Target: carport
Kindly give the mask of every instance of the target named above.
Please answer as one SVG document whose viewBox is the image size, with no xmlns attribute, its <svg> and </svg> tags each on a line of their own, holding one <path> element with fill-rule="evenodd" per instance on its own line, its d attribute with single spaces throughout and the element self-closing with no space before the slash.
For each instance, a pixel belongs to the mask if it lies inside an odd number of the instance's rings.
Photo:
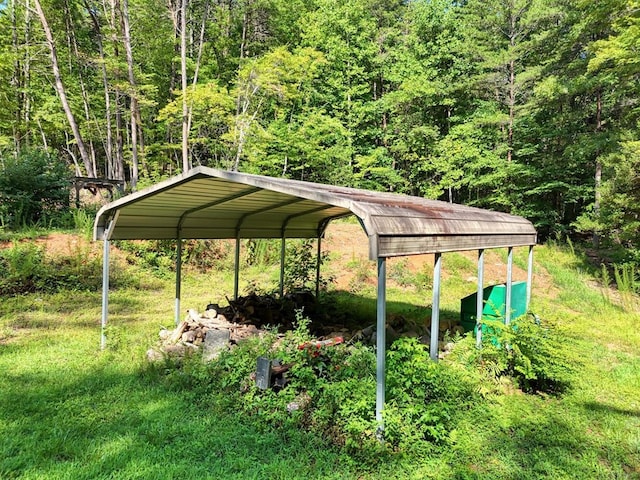
<svg viewBox="0 0 640 480">
<path fill-rule="evenodd" d="M 108 204 L 97 213 L 94 226 L 94 240 L 104 240 L 101 348 L 105 347 L 105 332 L 108 316 L 109 262 L 109 240 L 148 239 L 177 239 L 175 318 L 179 322 L 180 314 L 182 240 L 187 239 L 235 239 L 234 298 L 238 296 L 240 240 L 250 238 L 280 238 L 281 244 L 280 293 L 283 285 L 285 243 L 287 238 L 316 238 L 319 260 L 322 237 L 328 224 L 335 219 L 355 214 L 369 239 L 369 259 L 377 262 L 377 373 L 376 418 L 381 423 L 385 389 L 386 257 L 428 254 L 435 254 L 431 328 L 430 356 L 435 361 L 438 357 L 439 306 L 442 253 L 469 250 L 478 250 L 477 318 L 482 319 L 484 249 L 508 248 L 506 279 L 506 322 L 510 322 L 513 247 L 529 247 L 527 277 L 527 308 L 531 297 L 533 247 L 536 242 L 536 232 L 532 224 L 522 217 L 444 202 L 397 194 L 371 191 L 197 167 L 187 173 L 172 178 Z M 477 341 L 481 342 L 479 327 Z M 321 266 L 318 260 L 317 277 Z"/>
</svg>

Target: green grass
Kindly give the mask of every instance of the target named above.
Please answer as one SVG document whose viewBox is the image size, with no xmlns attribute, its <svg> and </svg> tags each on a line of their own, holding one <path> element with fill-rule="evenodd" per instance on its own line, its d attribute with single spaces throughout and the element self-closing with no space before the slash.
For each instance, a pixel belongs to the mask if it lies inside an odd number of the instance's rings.
<svg viewBox="0 0 640 480">
<path fill-rule="evenodd" d="M 467 411 L 444 444 L 424 445 L 421 455 L 401 451 L 383 456 L 350 454 L 314 433 L 272 425 L 230 409 L 212 408 L 216 397 L 197 396 L 194 391 L 164 382 L 144 366 L 144 352 L 154 341 L 160 326 L 173 324 L 173 280 L 145 274 L 138 289 L 132 287 L 110 292 L 109 350 L 99 352 L 100 293 L 67 291 L 55 294 L 33 294 L 0 299 L 0 479 L 46 479 L 276 478 L 554 479 L 595 479 L 640 478 L 640 313 L 631 305 L 618 301 L 615 291 L 606 295 L 595 282 L 582 259 L 558 246 L 536 248 L 536 272 L 549 272 L 553 281 L 552 290 L 534 289 L 533 310 L 556 327 L 570 345 L 576 372 L 569 390 L 560 396 L 524 394 L 508 383 L 491 387 L 483 399 Z M 232 292 L 232 277 L 229 271 L 215 270 L 207 274 L 188 272 L 183 288 L 183 307 L 203 309 L 209 301 L 221 301 Z M 395 274 L 406 286 L 390 284 L 388 309 L 416 320 L 430 316 L 431 291 L 417 286 L 399 268 Z M 446 315 L 456 316 L 460 298 L 475 291 L 475 284 L 464 279 L 475 271 L 466 258 L 457 255 L 452 262 L 445 253 L 442 305 Z M 357 318 L 373 324 L 375 316 L 375 288 L 365 285 L 356 292 L 335 294 L 335 302 Z M 277 268 L 243 267 L 243 279 L 254 278 L 271 289 L 277 282 Z M 250 287 L 244 279 L 240 290 Z M 452 267 L 465 271 L 457 276 Z"/>
</svg>

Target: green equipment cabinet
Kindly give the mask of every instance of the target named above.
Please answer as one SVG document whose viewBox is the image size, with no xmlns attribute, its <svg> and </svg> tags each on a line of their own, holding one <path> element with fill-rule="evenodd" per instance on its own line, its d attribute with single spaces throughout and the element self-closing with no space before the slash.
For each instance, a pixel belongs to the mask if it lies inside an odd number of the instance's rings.
<svg viewBox="0 0 640 480">
<path fill-rule="evenodd" d="M 505 284 L 486 286 L 483 290 L 483 301 L 482 320 L 500 320 L 504 321 L 505 316 L 506 288 Z M 477 308 L 477 292 L 461 299 L 461 324 L 465 332 L 473 331 L 476 326 Z M 511 318 L 514 319 L 526 313 L 526 281 L 512 282 L 511 301 Z"/>
</svg>

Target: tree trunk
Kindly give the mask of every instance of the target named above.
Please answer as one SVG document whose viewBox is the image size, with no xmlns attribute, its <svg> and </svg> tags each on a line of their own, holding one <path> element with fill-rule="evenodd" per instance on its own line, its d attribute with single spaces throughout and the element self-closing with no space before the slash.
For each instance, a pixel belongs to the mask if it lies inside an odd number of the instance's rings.
<svg viewBox="0 0 640 480">
<path fill-rule="evenodd" d="M 187 45 L 186 38 L 187 34 L 186 30 L 187 24 L 186 20 L 187 12 L 187 0 L 182 0 L 181 7 L 181 30 L 180 34 L 181 44 L 181 74 L 182 96 L 182 169 L 183 173 L 189 172 L 190 167 L 188 146 L 189 128 L 188 122 L 189 112 L 187 97 L 187 75 L 186 60 L 187 54 L 186 49 Z"/>
<path fill-rule="evenodd" d="M 16 2 L 10 2 L 11 10 L 10 9 L 12 36 L 12 44 L 14 56 L 14 60 L 13 71 L 11 81 L 11 85 L 15 93 L 16 108 L 15 113 L 15 122 L 12 126 L 14 143 L 16 152 L 20 151 L 21 144 L 20 125 L 22 118 L 21 106 L 22 104 L 22 96 L 20 92 L 23 86 L 21 80 L 20 75 L 22 68 L 20 64 L 20 49 L 18 44 L 17 25 Z"/>
<path fill-rule="evenodd" d="M 123 122 L 122 114 L 123 96 L 120 89 L 117 85 L 118 78 L 116 72 L 116 85 L 114 91 L 115 136 L 114 167 L 114 178 L 118 179 L 125 180 L 124 156 Z M 118 35 L 117 36 L 119 22 L 118 17 L 120 10 L 119 0 L 109 0 L 111 25 L 110 25 L 112 36 L 111 41 L 113 45 L 113 55 L 117 62 L 120 54 Z"/>
<path fill-rule="evenodd" d="M 78 50 L 78 46 L 76 37 L 74 33 L 74 26 L 72 22 L 72 17 L 68 2 L 68 0 L 64 1 L 66 25 L 67 29 L 66 34 L 69 47 L 69 51 L 73 53 L 78 64 L 78 80 L 82 97 L 86 123 L 91 124 L 91 115 L 88 95 L 84 80 L 82 75 L 83 71 L 83 67 L 80 54 Z M 88 145 L 93 170 L 97 177 L 98 171 L 96 161 L 96 154 L 92 138 L 89 138 Z M 70 70 L 71 75 L 73 72 L 72 58 L 70 54 L 69 58 Z"/>
<path fill-rule="evenodd" d="M 600 158 L 599 152 L 596 152 L 595 165 L 595 174 L 594 178 L 595 184 L 594 214 L 597 219 L 600 211 L 601 197 L 602 164 Z M 595 131 L 597 135 L 602 131 L 602 93 L 599 88 L 596 93 L 596 122 Z M 598 232 L 593 232 L 592 242 L 595 249 L 599 248 L 600 244 L 600 236 Z"/>
<path fill-rule="evenodd" d="M 86 9 L 91 18 L 96 36 L 96 41 L 98 48 L 101 70 L 101 74 L 104 92 L 105 104 L 106 138 L 104 145 L 106 158 L 105 165 L 105 178 L 124 180 L 118 176 L 117 169 L 114 164 L 113 151 L 113 136 L 111 118 L 111 99 L 109 91 L 109 86 L 105 60 L 101 29 L 100 24 L 94 10 L 89 5 L 87 0 L 83 1 Z"/>
<path fill-rule="evenodd" d="M 192 87 L 195 89 L 198 79 L 202 56 L 204 44 L 204 39 L 206 28 L 206 22 L 208 18 L 209 10 L 209 1 L 207 0 L 205 3 L 205 9 L 202 20 L 201 25 L 199 40 L 198 50 L 194 74 L 192 81 Z M 190 132 L 192 121 L 192 116 L 193 112 L 192 103 L 189 103 L 188 112 L 187 131 Z"/>
<path fill-rule="evenodd" d="M 129 83 L 132 91 L 130 96 L 131 128 L 132 167 L 131 172 L 131 188 L 134 192 L 137 186 L 138 176 L 138 128 L 137 124 L 138 112 L 138 107 L 136 85 L 133 67 L 133 60 L 130 36 L 130 30 L 128 6 L 128 0 L 123 0 L 122 5 L 122 23 L 128 75 Z"/>
<path fill-rule="evenodd" d="M 62 80 L 59 68 L 56 49 L 51 30 L 39 0 L 34 0 L 36 11 L 43 28 L 49 49 L 55 83 L 54 85 L 59 97 L 64 111 L 75 139 L 83 163 L 88 177 L 95 177 L 95 172 L 91 160 L 87 151 L 74 115 L 71 109 L 66 95 L 66 91 Z"/>
</svg>

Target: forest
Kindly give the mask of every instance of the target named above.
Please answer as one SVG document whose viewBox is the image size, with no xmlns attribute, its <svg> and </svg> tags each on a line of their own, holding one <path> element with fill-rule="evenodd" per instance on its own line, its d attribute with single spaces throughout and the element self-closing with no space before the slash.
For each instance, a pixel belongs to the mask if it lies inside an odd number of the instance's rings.
<svg viewBox="0 0 640 480">
<path fill-rule="evenodd" d="M 0 7 L 0 166 L 4 173 L 3 225 L 11 222 L 9 173 L 17 169 L 32 180 L 42 171 L 125 181 L 129 192 L 197 165 L 429 197 L 514 213 L 533 220 L 543 239 L 568 234 L 593 241 L 596 246 L 619 245 L 636 257 L 640 238 L 640 103 L 640 2 L 636 0 L 348 0 L 1 0 Z"/>
</svg>

